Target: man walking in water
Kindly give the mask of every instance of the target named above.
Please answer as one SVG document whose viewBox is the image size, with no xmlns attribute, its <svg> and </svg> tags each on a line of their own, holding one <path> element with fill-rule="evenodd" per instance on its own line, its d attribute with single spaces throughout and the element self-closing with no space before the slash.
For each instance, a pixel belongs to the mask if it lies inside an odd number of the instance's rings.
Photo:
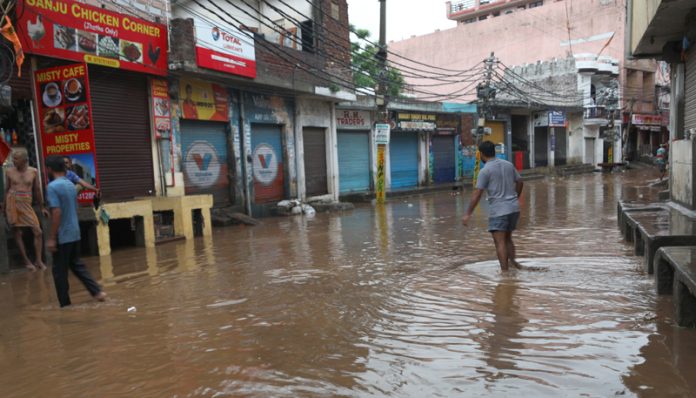
<svg viewBox="0 0 696 398">
<path fill-rule="evenodd" d="M 77 196 L 75 186 L 66 177 L 66 166 L 62 157 L 58 156 L 51 156 L 46 159 L 46 167 L 49 175 L 53 180 L 47 187 L 47 200 L 51 215 L 51 227 L 47 243 L 48 249 L 54 252 L 53 276 L 59 302 L 62 308 L 71 304 L 69 294 L 68 269 L 70 269 L 95 299 L 101 301 L 106 300 L 106 295 L 87 270 L 83 264 L 79 262 L 80 244 L 81 237 L 77 214 Z"/>
<path fill-rule="evenodd" d="M 5 184 L 6 191 L 5 200 L 5 211 L 8 223 L 13 229 L 15 241 L 25 266 L 28 270 L 47 269 L 42 259 L 43 253 L 43 237 L 40 223 L 32 204 L 35 199 L 45 216 L 47 212 L 44 206 L 37 169 L 28 166 L 28 154 L 26 148 L 15 148 L 12 153 L 13 168 L 7 168 Z M 24 228 L 30 228 L 34 236 L 34 249 L 37 263 L 32 263 L 28 257 L 23 238 L 23 232 Z"/>
<path fill-rule="evenodd" d="M 508 271 L 510 264 L 519 269 L 523 268 L 515 259 L 515 248 L 512 238 L 512 233 L 516 229 L 520 214 L 519 198 L 523 188 L 523 183 L 519 174 L 513 165 L 509 162 L 495 157 L 495 145 L 488 140 L 479 145 L 482 159 L 485 163 L 485 167 L 479 172 L 476 188 L 466 214 L 463 218 L 462 223 L 467 226 L 474 210 L 477 206 L 484 191 L 487 192 L 489 207 L 489 230 L 492 234 L 498 259 L 503 272 Z"/>
</svg>

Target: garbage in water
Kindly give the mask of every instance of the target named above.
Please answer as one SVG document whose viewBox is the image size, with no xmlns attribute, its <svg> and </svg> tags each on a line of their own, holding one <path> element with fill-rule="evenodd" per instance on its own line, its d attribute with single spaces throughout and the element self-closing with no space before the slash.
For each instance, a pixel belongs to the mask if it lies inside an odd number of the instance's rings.
<svg viewBox="0 0 696 398">
<path fill-rule="evenodd" d="M 127 309 L 128 314 L 129 313 L 133 313 L 137 312 L 137 308 L 134 306 L 132 306 Z"/>
<path fill-rule="evenodd" d="M 283 200 L 277 203 L 278 210 L 281 214 L 290 215 L 297 215 L 304 214 L 310 217 L 314 216 L 316 213 L 316 209 L 308 204 L 303 204 L 300 200 L 294 199 L 292 200 Z"/>
</svg>

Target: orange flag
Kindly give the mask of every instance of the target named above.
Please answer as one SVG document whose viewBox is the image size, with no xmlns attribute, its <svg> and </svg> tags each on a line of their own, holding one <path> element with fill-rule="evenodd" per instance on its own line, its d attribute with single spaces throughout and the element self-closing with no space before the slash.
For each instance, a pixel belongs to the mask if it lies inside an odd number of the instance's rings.
<svg viewBox="0 0 696 398">
<path fill-rule="evenodd" d="M 8 16 L 5 17 L 6 24 L 0 29 L 0 33 L 9 41 L 13 43 L 14 48 L 16 56 L 16 61 L 18 69 L 18 77 L 21 77 L 21 68 L 25 58 L 21 43 L 13 26 Z"/>
<path fill-rule="evenodd" d="M 4 164 L 5 161 L 11 152 L 11 147 L 7 144 L 9 143 L 5 142 L 4 138 L 0 138 L 0 165 Z"/>
</svg>

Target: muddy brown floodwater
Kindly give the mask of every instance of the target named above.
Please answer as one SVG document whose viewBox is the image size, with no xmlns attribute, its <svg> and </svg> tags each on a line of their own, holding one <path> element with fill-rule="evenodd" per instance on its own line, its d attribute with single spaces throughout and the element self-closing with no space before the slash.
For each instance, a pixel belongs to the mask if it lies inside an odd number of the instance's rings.
<svg viewBox="0 0 696 398">
<path fill-rule="evenodd" d="M 117 250 L 111 257 L 86 259 L 90 267 L 106 287 L 111 299 L 104 304 L 92 302 L 73 279 L 73 308 L 58 310 L 50 273 L 16 273 L 0 278 L 0 397 L 191 397 L 316 397 L 339 396 L 450 397 L 458 396 L 579 397 L 639 396 L 644 397 L 688 397 L 696 391 L 696 331 L 673 326 L 671 298 L 656 296 L 652 279 L 641 272 L 641 262 L 622 241 L 616 225 L 616 200 L 622 197 L 655 194 L 648 184 L 656 176 L 651 170 L 530 182 L 526 186 L 518 245 L 519 256 L 547 271 L 499 275 L 490 237 L 486 231 L 485 207 L 477 212 L 473 226 L 466 228 L 460 224 L 470 192 L 453 196 L 450 192 L 391 200 L 384 208 L 360 207 L 351 212 L 292 218 L 266 219 L 261 226 L 217 229 L 212 238 L 169 244 L 152 249 Z"/>
</svg>

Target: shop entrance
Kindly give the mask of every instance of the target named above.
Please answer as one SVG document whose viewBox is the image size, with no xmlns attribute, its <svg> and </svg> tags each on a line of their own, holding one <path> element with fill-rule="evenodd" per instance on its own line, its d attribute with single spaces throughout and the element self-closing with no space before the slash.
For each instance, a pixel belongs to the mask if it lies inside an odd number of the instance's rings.
<svg viewBox="0 0 696 398">
<path fill-rule="evenodd" d="M 231 204 L 228 159 L 228 147 L 226 129 L 226 124 L 218 122 L 208 122 L 188 120 L 182 120 L 181 126 L 183 165 L 186 195 L 199 194 L 212 194 L 215 208 Z"/>
</svg>

